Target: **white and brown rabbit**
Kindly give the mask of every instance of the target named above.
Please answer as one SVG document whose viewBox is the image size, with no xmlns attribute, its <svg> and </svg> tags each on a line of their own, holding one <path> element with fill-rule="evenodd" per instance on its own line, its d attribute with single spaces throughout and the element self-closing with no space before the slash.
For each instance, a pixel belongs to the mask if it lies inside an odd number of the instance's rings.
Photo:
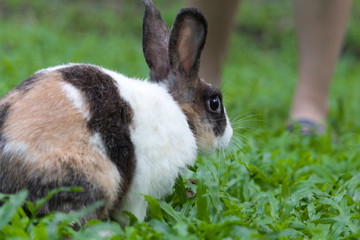
<svg viewBox="0 0 360 240">
<path fill-rule="evenodd" d="M 160 198 L 169 193 L 178 174 L 189 165 L 194 164 L 197 152 L 205 153 L 223 149 L 228 145 L 233 132 L 225 111 L 220 90 L 208 84 L 198 76 L 201 51 L 204 45 L 207 31 L 207 24 L 205 18 L 197 9 L 191 8 L 183 9 L 178 13 L 170 31 L 151 0 L 144 0 L 145 12 L 143 23 L 143 49 L 146 61 L 150 69 L 151 82 L 126 77 L 116 72 L 92 65 L 84 64 L 67 64 L 40 70 L 19 85 L 0 100 L 0 193 L 15 193 L 22 189 L 29 189 L 28 201 L 34 201 L 45 196 L 50 190 L 62 186 L 81 186 L 84 191 L 79 193 L 71 192 L 62 192 L 55 195 L 41 210 L 42 215 L 55 210 L 69 212 L 84 208 L 100 200 L 105 201 L 103 207 L 85 217 L 84 221 L 94 218 L 102 219 L 110 217 L 124 224 L 128 220 L 122 211 L 128 210 L 141 220 L 146 216 L 147 204 L 142 194 Z"/>
</svg>

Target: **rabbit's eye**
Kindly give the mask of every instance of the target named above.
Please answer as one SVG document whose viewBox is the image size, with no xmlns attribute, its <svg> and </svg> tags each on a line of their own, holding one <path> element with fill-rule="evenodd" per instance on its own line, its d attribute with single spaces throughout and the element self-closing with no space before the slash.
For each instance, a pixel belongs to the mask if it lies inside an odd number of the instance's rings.
<svg viewBox="0 0 360 240">
<path fill-rule="evenodd" d="M 208 100 L 208 106 L 210 111 L 216 113 L 220 113 L 221 109 L 220 110 L 221 104 L 220 100 L 218 96 L 214 96 L 212 97 Z"/>
</svg>

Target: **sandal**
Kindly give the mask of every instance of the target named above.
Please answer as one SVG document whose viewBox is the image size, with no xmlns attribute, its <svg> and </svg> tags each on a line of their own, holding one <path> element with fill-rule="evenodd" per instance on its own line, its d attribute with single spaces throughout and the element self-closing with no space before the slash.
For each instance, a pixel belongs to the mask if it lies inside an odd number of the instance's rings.
<svg viewBox="0 0 360 240">
<path fill-rule="evenodd" d="M 298 120 L 290 120 L 287 125 L 287 127 L 288 131 L 292 132 L 293 131 L 299 130 L 301 134 L 305 136 L 324 135 L 327 131 L 327 124 L 322 122 L 320 123 L 315 122 L 307 119 L 300 119 Z"/>
</svg>

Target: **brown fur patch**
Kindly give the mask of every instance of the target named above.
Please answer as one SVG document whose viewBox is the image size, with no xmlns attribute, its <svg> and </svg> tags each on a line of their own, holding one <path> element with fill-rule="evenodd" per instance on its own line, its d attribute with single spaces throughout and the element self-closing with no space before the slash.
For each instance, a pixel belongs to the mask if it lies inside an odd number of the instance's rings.
<svg viewBox="0 0 360 240">
<path fill-rule="evenodd" d="M 186 88 L 182 88 L 176 85 L 170 86 L 172 94 L 182 109 L 187 118 L 189 124 L 196 138 L 198 146 L 207 149 L 213 149 L 215 138 L 223 135 L 226 125 L 226 119 L 223 105 L 221 102 L 221 111 L 218 113 L 214 113 L 208 110 L 208 103 L 207 103 L 212 96 L 217 96 L 222 102 L 222 96 L 220 90 L 208 84 L 202 80 L 198 79 L 193 86 Z"/>
<path fill-rule="evenodd" d="M 31 177 L 46 173 L 54 174 L 52 178 L 61 179 L 66 177 L 66 171 L 62 169 L 68 166 L 82 174 L 89 182 L 93 182 L 98 185 L 104 192 L 107 205 L 110 208 L 117 198 L 118 189 L 120 180 L 117 171 L 114 171 L 114 164 L 109 160 L 104 158 L 98 153 L 94 149 L 92 145 L 89 141 L 91 137 L 87 129 L 87 124 L 82 114 L 76 109 L 71 101 L 67 98 L 65 93 L 61 86 L 62 78 L 62 74 L 58 72 L 50 72 L 42 75 L 41 84 L 37 84 L 29 90 L 18 101 L 13 101 L 14 97 L 9 95 L 11 106 L 11 110 L 4 125 L 4 133 L 8 143 L 20 143 L 25 146 L 30 161 L 26 163 L 27 167 Z M 20 93 L 14 92 L 15 96 Z"/>
<path fill-rule="evenodd" d="M 213 147 L 215 139 L 215 136 L 212 130 L 212 127 L 209 122 L 202 122 L 203 117 L 201 117 L 202 111 L 198 112 L 200 108 L 197 108 L 197 112 L 195 108 L 194 110 L 194 105 L 186 103 L 184 104 L 180 104 L 181 107 L 184 113 L 187 117 L 190 127 L 196 138 L 198 146 L 201 147 L 205 147 L 209 149 Z"/>
</svg>

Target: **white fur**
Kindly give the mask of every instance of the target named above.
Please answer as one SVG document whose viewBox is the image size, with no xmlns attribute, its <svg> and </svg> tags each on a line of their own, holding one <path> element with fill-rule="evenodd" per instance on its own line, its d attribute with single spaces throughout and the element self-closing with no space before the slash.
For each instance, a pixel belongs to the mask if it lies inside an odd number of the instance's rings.
<svg viewBox="0 0 360 240">
<path fill-rule="evenodd" d="M 133 122 L 130 127 L 131 139 L 135 147 L 136 167 L 133 181 L 128 194 L 125 200 L 123 209 L 131 212 L 140 219 L 144 219 L 146 215 L 147 204 L 142 194 L 150 195 L 156 198 L 160 198 L 171 192 L 175 180 L 179 173 L 189 165 L 195 163 L 197 150 L 195 138 L 188 125 L 185 115 L 166 89 L 156 84 L 128 78 L 112 71 L 103 69 L 103 70 L 118 82 L 120 96 L 128 101 L 134 112 Z M 119 219 L 121 222 L 125 219 Z"/>
<path fill-rule="evenodd" d="M 28 146 L 26 143 L 18 141 L 12 141 L 11 139 L 7 138 L 7 140 L 3 150 L 4 155 L 12 156 L 16 156 L 20 157 L 26 161 L 32 161 L 34 157 L 29 155 Z"/>
<path fill-rule="evenodd" d="M 230 142 L 231 138 L 233 134 L 233 130 L 231 126 L 230 122 L 227 116 L 226 114 L 226 116 L 226 127 L 223 135 L 215 138 L 215 142 L 214 144 L 218 150 L 223 150 L 227 147 Z M 225 115 L 226 113 L 225 111 Z"/>
<path fill-rule="evenodd" d="M 55 71 L 63 68 L 68 67 L 79 65 L 83 65 L 84 64 L 76 63 L 68 63 L 66 64 L 59 65 L 51 67 L 50 67 L 43 69 L 39 70 L 36 72 L 35 73 L 35 74 L 40 73 Z"/>
<path fill-rule="evenodd" d="M 90 119 L 90 114 L 88 110 L 86 109 L 85 100 L 83 96 L 79 90 L 77 88 L 70 84 L 69 83 L 61 82 L 61 85 L 63 90 L 66 94 L 67 98 L 73 103 L 75 108 L 82 114 L 87 121 Z"/>
</svg>

